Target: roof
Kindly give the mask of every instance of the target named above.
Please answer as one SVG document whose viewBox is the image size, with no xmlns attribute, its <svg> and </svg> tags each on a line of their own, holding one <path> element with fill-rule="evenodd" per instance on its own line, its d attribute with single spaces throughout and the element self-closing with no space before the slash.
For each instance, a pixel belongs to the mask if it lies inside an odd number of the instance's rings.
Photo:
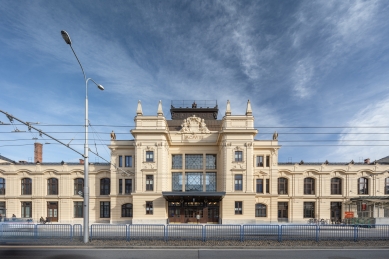
<svg viewBox="0 0 389 259">
<path fill-rule="evenodd" d="M 382 163 L 389 163 L 389 156 L 387 156 L 385 157 L 380 159 L 375 162 Z"/>
<path fill-rule="evenodd" d="M 1 160 L 11 163 L 16 163 L 16 162 L 10 159 L 0 155 L 0 162 Z"/>
</svg>

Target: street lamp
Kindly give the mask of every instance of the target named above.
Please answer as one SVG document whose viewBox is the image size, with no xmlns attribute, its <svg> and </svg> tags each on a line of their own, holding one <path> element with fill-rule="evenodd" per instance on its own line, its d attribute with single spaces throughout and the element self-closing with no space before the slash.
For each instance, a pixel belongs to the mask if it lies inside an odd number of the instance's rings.
<svg viewBox="0 0 389 259">
<path fill-rule="evenodd" d="M 82 70 L 85 82 L 86 95 L 85 100 L 85 133 L 84 158 L 84 191 L 83 195 L 84 199 L 83 218 L 84 230 L 84 243 L 89 243 L 89 166 L 88 157 L 89 153 L 88 142 L 88 127 L 89 123 L 88 118 L 88 81 L 91 80 L 100 90 L 104 90 L 104 87 L 102 85 L 98 84 L 92 79 L 86 77 L 84 70 L 71 44 L 71 40 L 69 35 L 66 31 L 62 30 L 61 34 L 65 42 L 69 45 L 75 56 Z"/>
</svg>

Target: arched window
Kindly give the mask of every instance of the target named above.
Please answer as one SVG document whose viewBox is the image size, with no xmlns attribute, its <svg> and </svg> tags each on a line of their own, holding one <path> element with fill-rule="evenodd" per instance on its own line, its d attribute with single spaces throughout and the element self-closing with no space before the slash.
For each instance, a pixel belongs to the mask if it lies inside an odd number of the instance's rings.
<svg viewBox="0 0 389 259">
<path fill-rule="evenodd" d="M 108 178 L 102 178 L 100 181 L 100 195 L 109 195 L 110 193 L 110 179 Z"/>
<path fill-rule="evenodd" d="M 74 195 L 79 195 L 79 192 L 83 193 L 84 183 L 84 179 L 80 178 L 76 178 L 75 180 L 74 178 Z"/>
<path fill-rule="evenodd" d="M 315 194 L 315 179 L 313 178 L 305 178 L 304 181 L 304 194 L 309 195 Z"/>
<path fill-rule="evenodd" d="M 358 194 L 368 194 L 368 179 L 363 177 L 362 177 L 358 179 Z"/>
<path fill-rule="evenodd" d="M 331 181 L 331 195 L 337 195 L 342 194 L 342 179 L 340 178 L 332 178 Z"/>
<path fill-rule="evenodd" d="M 255 206 L 255 217 L 266 217 L 267 215 L 267 206 L 265 204 L 257 203 Z"/>
<path fill-rule="evenodd" d="M 24 195 L 31 195 L 32 193 L 32 180 L 29 178 L 23 178 L 21 181 L 21 194 Z"/>
<path fill-rule="evenodd" d="M 288 179 L 286 178 L 278 178 L 278 194 L 288 194 Z"/>
<path fill-rule="evenodd" d="M 47 180 L 47 194 L 50 195 L 58 195 L 58 179 L 54 178 L 51 178 Z"/>
<path fill-rule="evenodd" d="M 122 217 L 132 217 L 132 211 L 133 205 L 130 203 L 126 203 L 128 204 L 123 204 L 122 207 Z"/>
<path fill-rule="evenodd" d="M 385 181 L 385 187 L 384 189 L 385 191 L 384 190 L 385 194 L 389 194 L 389 178 L 386 178 Z"/>
<path fill-rule="evenodd" d="M 5 180 L 4 178 L 0 178 L 0 195 L 5 195 Z"/>
</svg>

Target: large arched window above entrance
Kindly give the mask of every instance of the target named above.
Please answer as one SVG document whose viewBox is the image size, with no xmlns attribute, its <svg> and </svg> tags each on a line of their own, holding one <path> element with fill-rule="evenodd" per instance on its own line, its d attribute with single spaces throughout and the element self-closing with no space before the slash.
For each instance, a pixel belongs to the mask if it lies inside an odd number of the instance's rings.
<svg viewBox="0 0 389 259">
<path fill-rule="evenodd" d="M 362 177 L 358 179 L 358 194 L 368 194 L 368 179 L 364 177 Z"/>
<path fill-rule="evenodd" d="M 261 203 L 257 203 L 255 206 L 255 217 L 266 217 L 267 215 L 267 207 L 266 205 Z"/>
<path fill-rule="evenodd" d="M 125 217 L 132 217 L 133 213 L 133 205 L 130 203 L 126 203 L 128 204 L 123 204 L 122 207 L 122 215 L 120 216 Z"/>
</svg>

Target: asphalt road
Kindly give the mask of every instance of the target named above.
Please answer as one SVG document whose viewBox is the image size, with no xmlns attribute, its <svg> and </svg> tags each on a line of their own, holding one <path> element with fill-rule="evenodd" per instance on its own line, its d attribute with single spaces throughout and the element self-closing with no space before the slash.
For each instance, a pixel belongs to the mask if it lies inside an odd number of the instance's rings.
<svg viewBox="0 0 389 259">
<path fill-rule="evenodd" d="M 0 247 L 0 259 L 6 259 L 10 258 L 27 259 L 88 259 L 94 258 L 99 259 L 107 258 L 112 259 L 119 258 L 144 259 L 150 259 L 154 258 L 161 259 L 203 259 L 207 258 L 218 259 L 233 259 L 237 258 L 244 259 L 274 259 L 278 258 L 299 259 L 364 259 L 369 258 L 380 259 L 389 258 L 389 249 L 371 249 L 367 248 L 355 249 L 243 249 L 151 249 L 96 249 L 92 248 L 84 249 L 72 248 L 62 249 L 64 248 L 54 249 L 52 247 L 40 248 L 4 247 Z"/>
</svg>

